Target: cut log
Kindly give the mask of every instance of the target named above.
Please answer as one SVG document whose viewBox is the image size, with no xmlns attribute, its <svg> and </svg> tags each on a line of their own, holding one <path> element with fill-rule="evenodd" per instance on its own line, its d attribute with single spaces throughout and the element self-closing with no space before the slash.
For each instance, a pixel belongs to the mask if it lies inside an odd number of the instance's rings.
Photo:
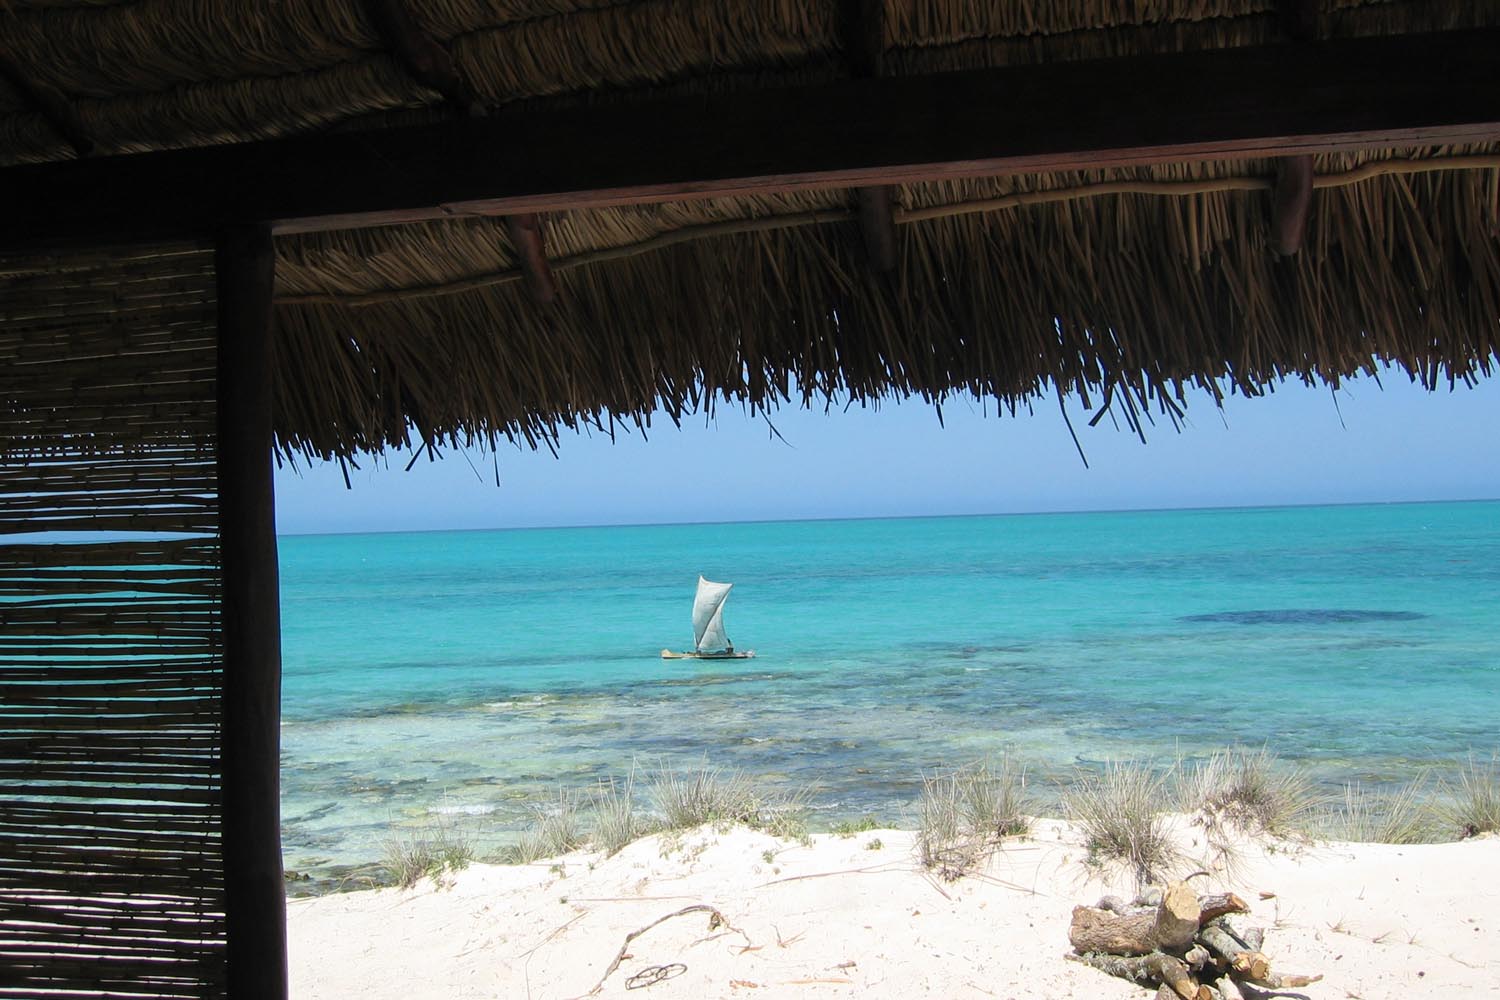
<svg viewBox="0 0 1500 1000">
<path fill-rule="evenodd" d="M 1253 985 L 1273 990 L 1295 989 L 1311 985 L 1323 979 L 1323 974 L 1306 975 L 1300 974 L 1283 974 L 1273 975 L 1268 973 L 1264 977 L 1246 976 L 1246 981 Z"/>
<path fill-rule="evenodd" d="M 1198 940 L 1211 951 L 1226 961 L 1231 970 L 1243 977 L 1255 979 L 1264 979 L 1270 975 L 1270 964 L 1264 953 L 1246 949 L 1241 941 L 1222 924 L 1214 923 L 1203 927 L 1198 933 Z"/>
<path fill-rule="evenodd" d="M 1157 951 L 1144 955 L 1127 957 L 1108 954 L 1069 954 L 1064 957 L 1112 975 L 1143 985 L 1160 984 L 1170 990 L 1172 996 L 1187 1000 L 1209 1000 L 1210 992 L 1197 982 L 1182 961 Z"/>
<path fill-rule="evenodd" d="M 1231 976 L 1225 975 L 1217 981 L 1214 985 L 1223 1000 L 1245 1000 L 1244 996 Z"/>
<path fill-rule="evenodd" d="M 1199 921 L 1200 926 L 1229 914 L 1244 914 L 1251 910 L 1247 902 L 1233 893 L 1221 894 L 1199 897 L 1200 912 Z"/>
<path fill-rule="evenodd" d="M 1184 962 L 1196 972 L 1200 971 L 1212 961 L 1212 954 L 1200 944 L 1195 943 L 1183 955 Z"/>
<path fill-rule="evenodd" d="M 1100 899 L 1095 908 L 1111 912 L 1120 915 L 1130 915 L 1135 908 L 1120 896 L 1109 895 Z"/>
<path fill-rule="evenodd" d="M 1239 936 L 1249 950 L 1258 951 L 1263 951 L 1265 929 L 1257 927 L 1246 930 L 1243 934 Z"/>
<path fill-rule="evenodd" d="M 1080 906 L 1074 908 L 1069 940 L 1080 954 L 1092 952 L 1120 955 L 1144 955 L 1154 950 L 1179 951 L 1189 946 L 1198 930 L 1199 903 L 1196 895 L 1185 883 L 1175 883 L 1164 893 L 1155 909 L 1121 915 L 1099 908 Z"/>
<path fill-rule="evenodd" d="M 1168 887 L 1158 907 L 1156 918 L 1156 934 L 1158 946 L 1170 950 L 1186 949 L 1192 942 L 1199 927 L 1201 910 L 1197 894 L 1185 882 L 1177 882 Z"/>
</svg>

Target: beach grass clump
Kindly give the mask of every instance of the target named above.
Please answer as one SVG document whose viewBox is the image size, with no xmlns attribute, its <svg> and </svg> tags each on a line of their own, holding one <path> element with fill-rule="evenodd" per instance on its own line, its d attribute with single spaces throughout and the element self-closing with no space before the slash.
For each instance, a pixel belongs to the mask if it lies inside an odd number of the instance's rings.
<svg viewBox="0 0 1500 1000">
<path fill-rule="evenodd" d="M 524 830 L 516 843 L 503 852 L 502 857 L 507 864 L 530 864 L 539 860 L 562 856 L 584 845 L 578 797 L 573 791 L 559 787 L 555 799 L 532 808 L 533 817 L 530 826 Z"/>
<path fill-rule="evenodd" d="M 1500 755 L 1493 755 L 1488 763 L 1483 763 L 1471 756 L 1459 774 L 1457 784 L 1447 784 L 1444 804 L 1439 810 L 1442 819 L 1457 831 L 1459 838 L 1468 838 L 1483 834 L 1500 832 Z"/>
<path fill-rule="evenodd" d="M 636 840 L 650 833 L 653 828 L 649 820 L 638 811 L 634 789 L 634 770 L 626 778 L 617 782 L 614 776 L 599 782 L 592 798 L 592 825 L 591 844 L 611 857 Z"/>
<path fill-rule="evenodd" d="M 946 772 L 925 776 L 919 804 L 918 857 L 923 866 L 953 880 L 977 868 L 1004 837 L 1022 834 L 1029 830 L 1028 805 L 1024 770 L 1006 754 L 997 765 L 988 760 Z"/>
<path fill-rule="evenodd" d="M 650 800 L 661 820 L 660 827 L 668 831 L 686 830 L 707 824 L 724 829 L 740 824 L 783 839 L 809 843 L 807 817 L 811 788 L 788 793 L 768 793 L 758 788 L 741 772 L 709 765 L 706 760 L 686 769 L 674 769 L 664 763 L 651 775 Z"/>
<path fill-rule="evenodd" d="M 882 828 L 880 821 L 873 816 L 866 815 L 854 820 L 844 820 L 832 824 L 829 832 L 837 836 L 841 839 L 851 839 L 858 834 Z"/>
<path fill-rule="evenodd" d="M 1373 791 L 1356 782 L 1345 784 L 1341 801 L 1325 811 L 1315 826 L 1320 835 L 1332 840 L 1359 843 L 1405 844 L 1432 843 L 1443 839 L 1440 821 L 1426 794 L 1426 778 L 1419 778 L 1389 792 Z"/>
<path fill-rule="evenodd" d="M 1024 834 L 1029 830 L 1033 803 L 1027 789 L 1025 767 L 1008 754 L 1003 754 L 997 761 L 987 758 L 963 772 L 961 789 L 965 820 L 971 829 L 993 841 Z"/>
<path fill-rule="evenodd" d="M 760 803 L 749 782 L 741 772 L 710 766 L 705 760 L 690 768 L 679 770 L 664 764 L 658 766 L 651 779 L 650 797 L 666 828 L 673 830 L 688 829 L 710 823 L 723 826 L 739 823 L 755 825 L 759 815 Z"/>
<path fill-rule="evenodd" d="M 418 829 L 394 833 L 386 838 L 381 866 L 399 888 L 410 888 L 425 877 L 437 880 L 445 873 L 462 870 L 474 859 L 474 848 L 471 840 L 453 824 L 440 820 L 429 823 Z"/>
<path fill-rule="evenodd" d="M 1185 812 L 1201 814 L 1211 834 L 1234 829 L 1254 833 L 1288 834 L 1316 809 L 1318 799 L 1312 781 L 1304 769 L 1286 764 L 1265 746 L 1257 750 L 1235 747 L 1215 751 L 1205 762 L 1178 765 L 1178 801 Z"/>
<path fill-rule="evenodd" d="M 750 825 L 779 839 L 794 841 L 806 845 L 811 843 L 807 819 L 809 810 L 808 803 L 812 793 L 810 789 L 802 789 L 789 794 L 762 796 L 758 798 L 755 818 Z"/>
<path fill-rule="evenodd" d="M 1067 817 L 1081 828 L 1089 862 L 1096 866 L 1120 864 L 1127 868 L 1141 885 L 1157 881 L 1184 860 L 1173 840 L 1161 805 L 1169 800 L 1169 774 L 1147 761 L 1129 760 L 1107 762 L 1101 771 L 1081 771 L 1076 781 L 1064 791 L 1062 799 Z"/>
</svg>

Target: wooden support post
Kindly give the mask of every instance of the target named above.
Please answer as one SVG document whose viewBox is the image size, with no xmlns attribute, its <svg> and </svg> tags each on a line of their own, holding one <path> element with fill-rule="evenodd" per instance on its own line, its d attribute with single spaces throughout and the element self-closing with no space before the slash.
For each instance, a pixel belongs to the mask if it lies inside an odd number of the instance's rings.
<svg viewBox="0 0 1500 1000">
<path fill-rule="evenodd" d="M 278 574 L 272 474 L 272 369 L 270 328 L 274 262 L 271 234 L 265 225 L 227 230 L 218 240 L 215 257 L 218 291 L 218 459 L 224 660 L 223 755 L 223 827 L 229 996 L 235 1000 L 286 1000 L 285 895 L 281 854 L 279 801 L 280 643 Z"/>
<path fill-rule="evenodd" d="M 542 305 L 550 304 L 556 300 L 558 293 L 556 282 L 545 252 L 544 238 L 539 216 L 535 214 L 508 215 L 505 219 L 506 229 L 518 259 L 524 271 L 527 286 L 535 302 Z"/>
<path fill-rule="evenodd" d="M 1278 175 L 1273 197 L 1271 246 L 1276 253 L 1283 256 L 1293 255 L 1300 250 L 1305 236 L 1313 186 L 1314 165 L 1312 155 L 1281 158 L 1278 162 Z"/>
<path fill-rule="evenodd" d="M 483 105 L 460 74 L 448 51 L 422 29 L 403 0 L 363 0 L 363 6 L 387 47 L 391 49 L 406 71 L 417 81 L 441 93 L 449 103 L 471 115 L 483 114 Z"/>
<path fill-rule="evenodd" d="M 62 93 L 52 86 L 32 80 L 25 74 L 0 49 L 0 77 L 20 93 L 58 135 L 67 141 L 79 158 L 90 155 L 95 147 L 95 142 L 70 102 Z"/>
<path fill-rule="evenodd" d="M 866 79 L 880 76 L 884 68 L 885 0 L 844 0 L 844 33 L 846 58 L 852 77 Z M 896 189 L 891 185 L 860 187 L 857 191 L 859 217 L 864 244 L 871 266 L 882 273 L 893 270 L 897 264 L 896 235 L 892 210 Z"/>
</svg>

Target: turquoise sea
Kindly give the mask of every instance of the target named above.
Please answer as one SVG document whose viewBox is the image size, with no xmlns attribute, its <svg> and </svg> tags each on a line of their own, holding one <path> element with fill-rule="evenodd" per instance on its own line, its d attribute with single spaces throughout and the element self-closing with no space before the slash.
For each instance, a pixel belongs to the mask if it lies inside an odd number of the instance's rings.
<svg viewBox="0 0 1500 1000">
<path fill-rule="evenodd" d="M 284 636 L 283 819 L 287 867 L 314 874 L 377 859 L 392 828 L 459 821 L 482 847 L 511 840 L 536 800 L 638 768 L 709 761 L 785 788 L 814 786 L 814 823 L 869 814 L 908 823 L 923 773 L 1009 750 L 1028 762 L 1041 785 L 1108 758 L 1198 754 L 1229 743 L 1267 745 L 1328 783 L 1404 781 L 1424 769 L 1452 770 L 1472 752 L 1489 757 L 1500 741 L 1500 502 L 282 537 L 280 544 Z M 691 647 L 690 611 L 698 573 L 736 584 L 725 610 L 729 636 L 756 659 L 713 663 L 661 660 L 660 649 Z"/>
</svg>

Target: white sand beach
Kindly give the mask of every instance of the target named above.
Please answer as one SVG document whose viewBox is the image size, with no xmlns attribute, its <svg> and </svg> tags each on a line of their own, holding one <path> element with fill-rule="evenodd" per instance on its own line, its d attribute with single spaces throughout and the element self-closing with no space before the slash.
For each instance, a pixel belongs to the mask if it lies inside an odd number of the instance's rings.
<svg viewBox="0 0 1500 1000">
<path fill-rule="evenodd" d="M 586 996 L 648 998 L 740 998 L 1079 997 L 1148 1000 L 1153 992 L 1065 960 L 1072 907 L 1135 888 L 1129 876 L 1097 877 L 1087 868 L 1076 831 L 1066 823 L 1041 819 L 1027 837 L 1009 841 L 980 873 L 947 883 L 917 865 L 913 832 L 880 829 L 848 836 L 816 835 L 809 847 L 741 828 L 649 837 L 608 858 L 582 852 L 551 862 L 511 867 L 479 864 L 411 890 L 383 889 L 291 901 L 288 906 L 292 995 L 299 1000 L 455 1000 L 460 997 L 547 1000 Z M 1279 972 L 1323 973 L 1324 981 L 1280 996 L 1370 1000 L 1422 997 L 1500 997 L 1500 838 L 1489 836 L 1463 842 L 1414 846 L 1243 840 L 1235 869 L 1193 880 L 1198 891 L 1234 891 L 1254 906 L 1236 925 L 1266 927 L 1265 951 Z M 683 908 L 701 905 L 718 910 L 728 925 L 713 927 L 706 909 L 667 919 L 626 944 L 627 935 Z M 655 966 L 672 977 L 629 990 L 626 981 Z M 623 947 L 626 958 L 606 976 Z M 1196 834 L 1184 825 L 1188 848 Z"/>
</svg>

